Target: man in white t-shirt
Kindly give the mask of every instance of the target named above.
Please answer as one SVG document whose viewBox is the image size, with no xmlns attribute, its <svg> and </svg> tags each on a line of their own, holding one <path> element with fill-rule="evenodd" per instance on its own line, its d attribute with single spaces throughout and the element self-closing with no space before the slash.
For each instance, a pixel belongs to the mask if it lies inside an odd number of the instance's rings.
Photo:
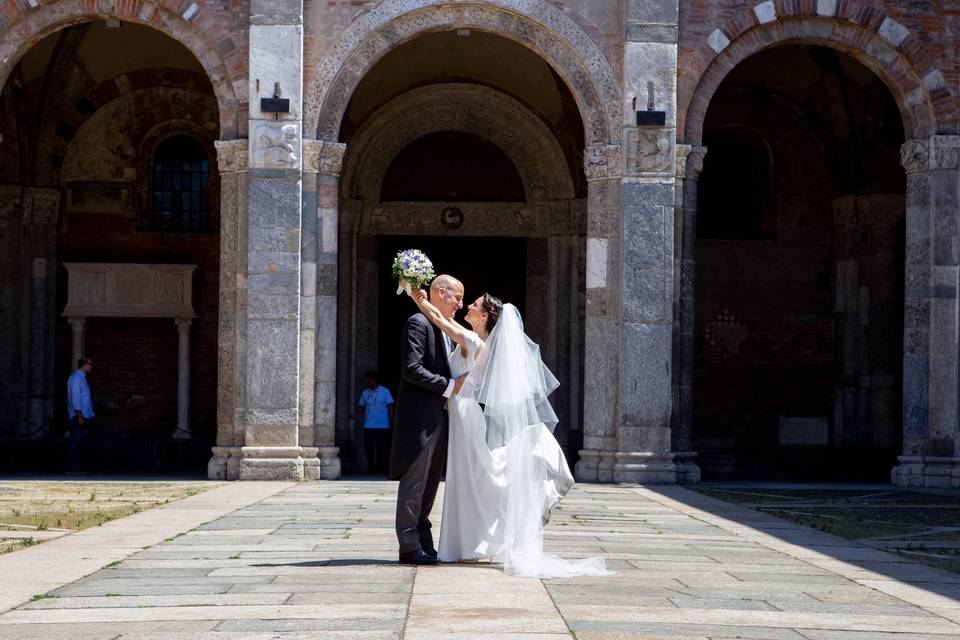
<svg viewBox="0 0 960 640">
<path fill-rule="evenodd" d="M 367 388 L 362 391 L 358 402 L 358 406 L 351 417 L 355 419 L 362 410 L 364 417 L 364 445 L 367 462 L 368 470 L 374 472 L 386 472 L 386 467 L 389 460 L 389 450 L 392 436 L 391 427 L 393 423 L 394 405 L 394 400 L 389 390 L 379 384 L 379 377 L 376 371 L 371 370 L 366 373 Z"/>
</svg>

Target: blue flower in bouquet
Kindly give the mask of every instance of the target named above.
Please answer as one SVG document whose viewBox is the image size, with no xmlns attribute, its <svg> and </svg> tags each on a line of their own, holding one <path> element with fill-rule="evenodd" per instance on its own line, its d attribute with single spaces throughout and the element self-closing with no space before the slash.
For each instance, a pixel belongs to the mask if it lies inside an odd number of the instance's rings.
<svg viewBox="0 0 960 640">
<path fill-rule="evenodd" d="M 392 275 L 398 279 L 398 294 L 412 287 L 419 288 L 430 284 L 436 276 L 432 263 L 424 253 L 414 248 L 398 252 L 392 267 Z"/>
</svg>

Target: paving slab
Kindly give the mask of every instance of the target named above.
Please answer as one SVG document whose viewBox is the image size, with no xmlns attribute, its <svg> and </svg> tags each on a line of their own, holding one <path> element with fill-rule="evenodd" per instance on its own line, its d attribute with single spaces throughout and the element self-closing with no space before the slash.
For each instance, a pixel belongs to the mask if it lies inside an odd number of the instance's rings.
<svg viewBox="0 0 960 640">
<path fill-rule="evenodd" d="M 907 640 L 960 638 L 960 577 L 678 487 L 578 485 L 555 511 L 545 534 L 547 550 L 570 559 L 602 554 L 616 574 L 547 581 L 507 577 L 497 563 L 481 562 L 418 568 L 397 565 L 393 523 L 396 483 L 361 481 L 307 483 L 233 483 L 180 502 L 222 494 L 216 499 L 171 510 L 172 504 L 0 557 L 0 576 L 7 560 L 30 585 L 0 584 L 0 603 L 16 599 L 17 607 L 0 614 L 0 639 L 9 640 L 272 640 L 277 638 L 375 640 L 686 640 Z M 160 513 L 153 520 L 133 519 Z"/>
</svg>

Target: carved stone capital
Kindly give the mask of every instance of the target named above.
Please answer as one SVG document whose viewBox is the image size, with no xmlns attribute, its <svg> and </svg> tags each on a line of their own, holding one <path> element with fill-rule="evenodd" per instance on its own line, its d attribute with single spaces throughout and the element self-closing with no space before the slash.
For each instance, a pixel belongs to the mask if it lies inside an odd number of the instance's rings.
<svg viewBox="0 0 960 640">
<path fill-rule="evenodd" d="M 914 173 L 924 171 L 929 168 L 929 142 L 925 140 L 912 139 L 905 142 L 901 147 L 901 163 L 907 173 Z"/>
<path fill-rule="evenodd" d="M 52 226 L 56 224 L 61 198 L 61 193 L 59 189 L 54 189 L 31 187 L 24 190 L 24 208 L 26 221 L 31 225 Z"/>
<path fill-rule="evenodd" d="M 217 154 L 217 161 L 220 174 L 241 172 L 246 171 L 248 167 L 249 143 L 247 139 L 239 139 L 237 140 L 220 140 L 214 141 Z"/>
<path fill-rule="evenodd" d="M 5 219 L 18 219 L 22 217 L 22 207 L 23 201 L 22 197 L 23 191 L 22 187 L 18 185 L 0 185 L 0 220 Z"/>
<path fill-rule="evenodd" d="M 647 174 L 664 175 L 674 175 L 676 170 L 676 157 L 674 149 L 674 133 L 672 129 L 664 128 L 629 128 L 626 133 L 625 139 L 626 159 L 624 174 L 634 176 Z"/>
<path fill-rule="evenodd" d="M 960 168 L 960 136 L 956 135 L 937 135 L 930 138 L 930 169 L 955 169 Z"/>
<path fill-rule="evenodd" d="M 623 153 L 621 145 L 590 145 L 585 149 L 584 160 L 584 168 L 587 180 L 596 180 L 623 177 Z"/>
<path fill-rule="evenodd" d="M 346 150 L 346 144 L 334 142 L 323 142 L 322 148 L 319 155 L 319 173 L 326 175 L 339 176 L 342 169 L 343 161 Z"/>
<path fill-rule="evenodd" d="M 324 141 L 305 139 L 302 142 L 303 164 L 303 173 L 320 173 L 320 163 L 321 153 L 324 145 Z"/>
<path fill-rule="evenodd" d="M 706 147 L 682 144 L 676 145 L 676 170 L 675 175 L 677 179 L 698 180 L 699 176 L 703 169 L 703 163 L 707 151 Z"/>
</svg>

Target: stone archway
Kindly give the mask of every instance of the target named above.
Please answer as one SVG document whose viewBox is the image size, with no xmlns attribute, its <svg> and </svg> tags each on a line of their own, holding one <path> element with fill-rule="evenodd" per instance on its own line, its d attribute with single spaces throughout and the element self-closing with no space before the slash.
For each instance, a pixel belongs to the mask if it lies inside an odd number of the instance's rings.
<svg viewBox="0 0 960 640">
<path fill-rule="evenodd" d="M 702 147 L 704 121 L 712 98 L 728 73 L 752 55 L 780 46 L 794 44 L 817 45 L 837 50 L 856 59 L 881 79 L 895 100 L 907 140 L 902 149 L 902 163 L 907 173 L 906 226 L 904 354 L 903 361 L 903 455 L 893 473 L 894 483 L 923 485 L 939 474 L 950 474 L 942 468 L 958 467 L 957 459 L 930 449 L 934 441 L 955 440 L 958 409 L 956 393 L 958 358 L 951 336 L 956 318 L 955 299 L 942 300 L 932 293 L 936 282 L 956 277 L 957 259 L 932 256 L 930 247 L 938 243 L 956 243 L 956 229 L 937 228 L 933 221 L 938 211 L 955 218 L 957 203 L 939 204 L 930 199 L 931 190 L 957 190 L 960 141 L 954 136 L 936 135 L 938 112 L 933 97 L 950 93 L 939 69 L 929 67 L 930 61 L 911 58 L 912 34 L 904 26 L 881 14 L 861 25 L 846 15 L 777 15 L 771 2 L 754 7 L 760 25 L 728 34 L 728 25 L 717 29 L 704 45 L 702 59 L 708 61 L 693 87 L 682 121 L 685 140 L 698 160 L 687 164 L 683 182 L 683 214 L 682 273 L 679 305 L 679 400 L 674 419 L 676 437 L 689 439 L 692 415 L 695 284 L 694 280 L 698 179 L 706 149 Z"/>
<path fill-rule="evenodd" d="M 815 44 L 837 49 L 851 56 L 866 66 L 883 80 L 897 102 L 908 138 L 923 138 L 935 134 L 936 118 L 925 83 L 906 56 L 899 51 L 895 44 L 877 32 L 852 22 L 831 19 L 806 17 L 762 24 L 746 32 L 727 44 L 716 54 L 703 72 L 691 96 L 685 113 L 684 136 L 687 143 L 693 145 L 702 144 L 703 122 L 712 97 L 723 80 L 732 69 L 751 56 L 768 48 L 790 44 Z"/>
<path fill-rule="evenodd" d="M 109 11 L 97 10 L 99 5 L 81 0 L 61 0 L 55 3 L 48 3 L 26 14 L 0 32 L 0 87 L 4 86 L 11 72 L 26 51 L 46 36 L 68 26 L 112 17 L 158 30 L 188 48 L 206 72 L 212 85 L 218 104 L 220 120 L 220 138 L 233 139 L 240 134 L 239 103 L 234 84 L 245 80 L 244 76 L 231 75 L 217 46 L 209 41 L 183 16 L 159 4 L 119 3 L 111 6 Z"/>
<path fill-rule="evenodd" d="M 564 13 L 544 0 L 494 0 L 451 3 L 445 0 L 424 0 L 413 4 L 400 0 L 387 0 L 355 20 L 346 30 L 318 68 L 305 93 L 304 104 L 304 137 L 332 141 L 337 139 L 343 114 L 356 86 L 371 67 L 387 52 L 405 42 L 430 31 L 471 28 L 490 32 L 521 43 L 545 59 L 568 85 L 581 111 L 588 145 L 618 143 L 623 123 L 621 90 L 613 70 L 594 42 Z"/>
<path fill-rule="evenodd" d="M 570 207 L 567 215 L 585 218 L 587 258 L 579 261 L 579 268 L 591 261 L 598 278 L 586 278 L 590 303 L 580 326 L 585 327 L 583 368 L 596 373 L 576 382 L 584 385 L 584 405 L 573 409 L 579 416 L 590 415 L 590 432 L 604 436 L 591 439 L 591 447 L 616 450 L 616 405 L 619 359 L 612 347 L 620 342 L 612 335 L 619 332 L 621 232 L 619 223 L 624 156 L 621 145 L 625 105 L 620 83 L 601 50 L 570 17 L 545 0 L 499 0 L 456 2 L 425 0 L 413 3 L 398 0 L 386 0 L 360 15 L 347 27 L 307 81 L 304 95 L 305 193 L 316 193 L 317 233 L 325 238 L 316 259 L 302 262 L 303 271 L 317 274 L 314 300 L 306 300 L 307 309 L 316 309 L 315 328 L 302 333 L 301 346 L 310 354 L 301 360 L 301 370 L 313 371 L 313 399 L 301 394 L 301 407 L 305 401 L 312 407 L 313 443 L 321 447 L 321 467 L 324 451 L 335 452 L 336 363 L 341 355 L 330 348 L 349 326 L 337 322 L 337 279 L 345 276 L 344 256 L 337 256 L 336 238 L 340 221 L 358 217 L 354 202 L 341 203 L 339 179 L 345 145 L 339 142 L 342 119 L 355 89 L 372 67 L 389 52 L 423 34 L 442 30 L 469 29 L 490 33 L 517 42 L 544 60 L 566 85 L 577 107 L 584 134 L 583 164 L 588 196 L 579 207 Z M 323 326 L 325 344 L 312 347 Z M 525 225 L 533 218 L 525 213 L 517 218 Z M 637 173 L 652 170 L 643 164 Z M 663 173 L 661 163 L 652 172 Z M 340 264 L 331 274 L 331 264 Z M 597 479 L 588 471 L 585 478 Z M 673 156 L 667 160 L 672 171 Z"/>
<path fill-rule="evenodd" d="M 344 163 L 341 192 L 366 201 L 373 201 L 380 194 L 369 191 L 373 185 L 379 187 L 390 163 L 399 151 L 415 140 L 433 132 L 448 130 L 474 133 L 488 140 L 505 152 L 520 173 L 529 202 L 547 200 L 568 199 L 572 197 L 572 179 L 561 148 L 547 126 L 518 101 L 497 90 L 475 84 L 446 83 L 414 89 L 400 96 L 381 108 L 351 141 Z"/>
</svg>

